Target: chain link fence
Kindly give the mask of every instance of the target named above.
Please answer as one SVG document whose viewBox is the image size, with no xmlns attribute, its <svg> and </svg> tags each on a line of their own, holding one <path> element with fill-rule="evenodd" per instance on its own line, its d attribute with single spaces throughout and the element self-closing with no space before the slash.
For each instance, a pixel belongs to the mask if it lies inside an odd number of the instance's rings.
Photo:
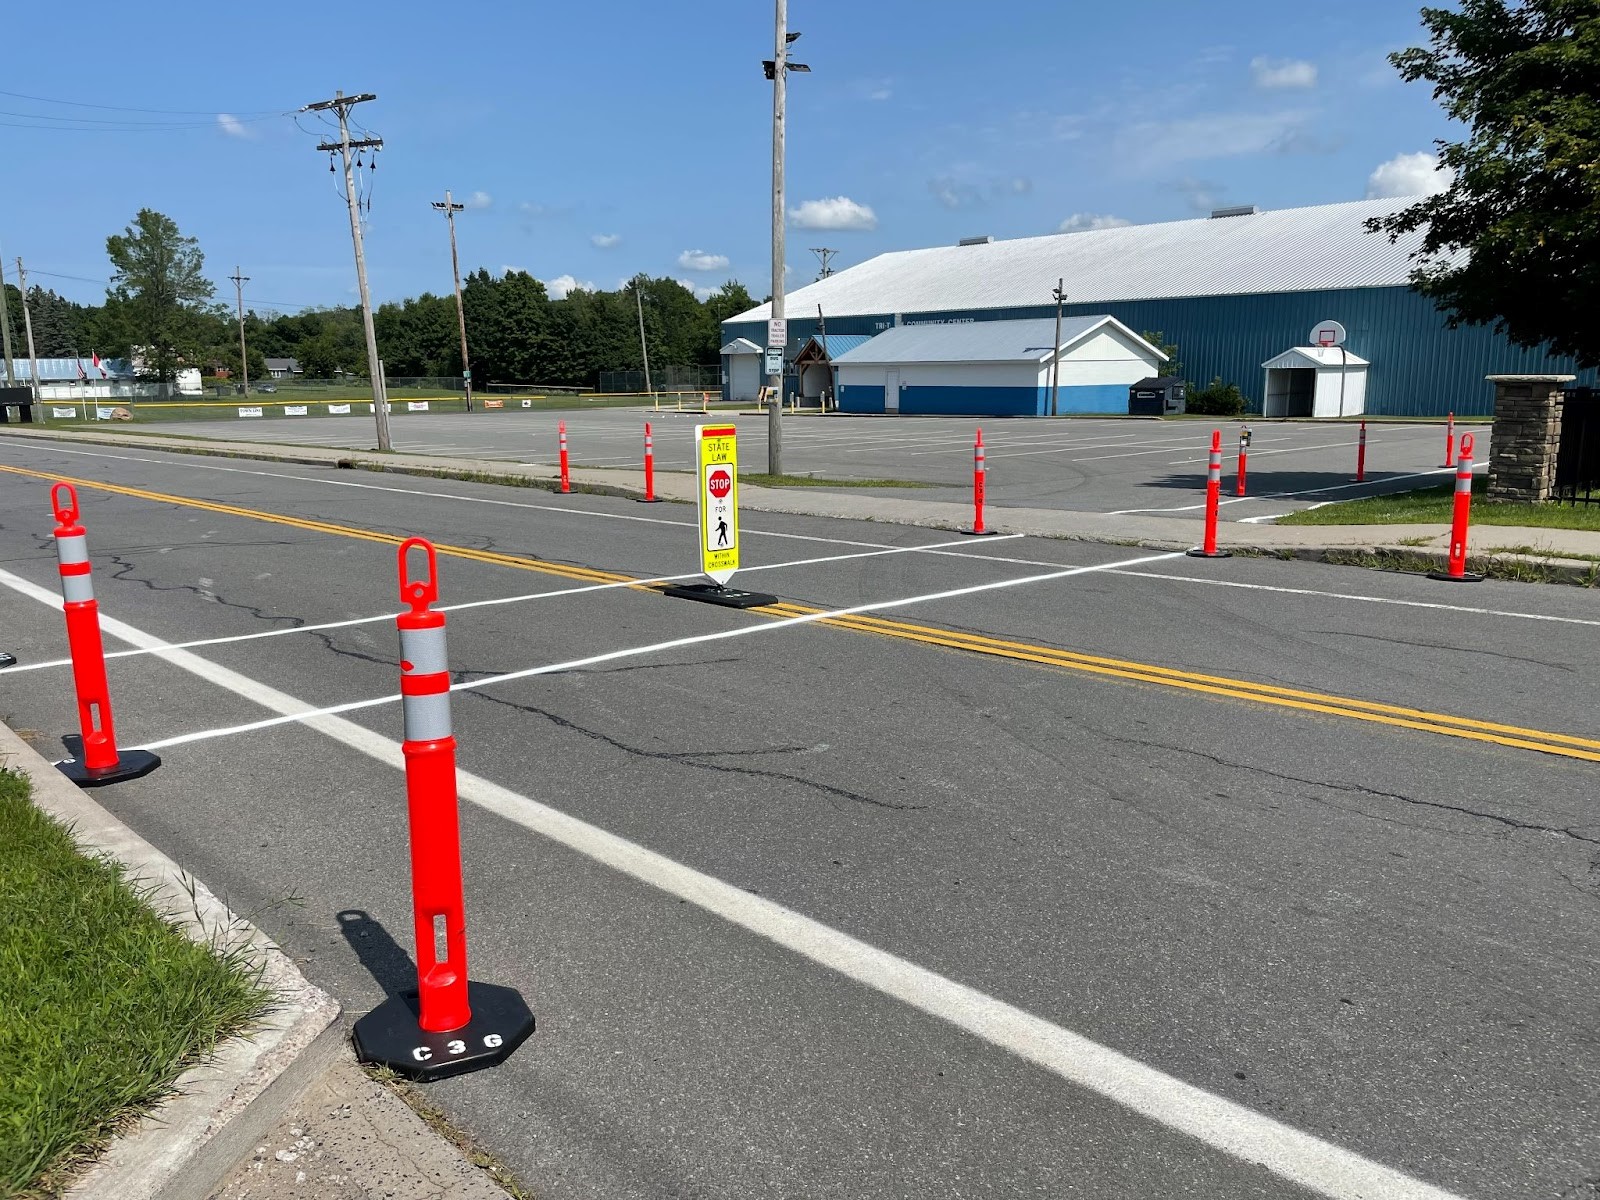
<svg viewBox="0 0 1600 1200">
<path fill-rule="evenodd" d="M 652 369 L 650 373 L 650 389 L 646 388 L 645 373 L 641 370 L 603 371 L 599 373 L 599 392 L 642 394 L 650 390 L 658 392 L 721 392 L 721 366 L 690 365 L 682 366 L 670 365 Z"/>
</svg>

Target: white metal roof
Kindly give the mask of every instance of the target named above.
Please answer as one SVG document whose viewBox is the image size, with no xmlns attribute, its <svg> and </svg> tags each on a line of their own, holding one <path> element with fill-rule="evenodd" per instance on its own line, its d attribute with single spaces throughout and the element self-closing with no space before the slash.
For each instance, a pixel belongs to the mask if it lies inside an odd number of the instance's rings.
<svg viewBox="0 0 1600 1200">
<path fill-rule="evenodd" d="M 1292 348 L 1262 364 L 1263 368 L 1270 369 L 1364 367 L 1370 365 L 1368 360 L 1347 352 L 1342 356 L 1338 347 L 1305 346 Z"/>
<path fill-rule="evenodd" d="M 1056 325 L 1053 318 L 1039 319 L 941 323 L 901 326 L 883 332 L 835 359 L 838 366 L 921 363 L 1024 362 L 1040 363 L 1050 361 Z M 1162 361 L 1166 355 L 1109 315 L 1063 318 L 1060 345 L 1064 357 L 1076 345 L 1103 327 L 1111 327 L 1137 346 L 1147 349 L 1152 364 Z"/>
<path fill-rule="evenodd" d="M 790 313 L 814 312 L 819 304 L 827 317 L 1049 305 L 1052 290 L 1063 277 L 1070 302 L 1080 303 L 1405 285 L 1420 233 L 1391 244 L 1386 234 L 1366 232 L 1364 222 L 1415 202 L 1402 198 L 1279 210 L 1238 217 L 1198 219 L 1059 234 L 969 246 L 946 246 L 886 253 L 787 294 L 786 307 Z M 767 319 L 770 305 L 764 303 L 731 320 Z"/>
<path fill-rule="evenodd" d="M 736 338 L 720 348 L 719 354 L 724 355 L 748 355 L 753 354 L 758 355 L 763 352 L 759 346 L 745 338 Z"/>
</svg>

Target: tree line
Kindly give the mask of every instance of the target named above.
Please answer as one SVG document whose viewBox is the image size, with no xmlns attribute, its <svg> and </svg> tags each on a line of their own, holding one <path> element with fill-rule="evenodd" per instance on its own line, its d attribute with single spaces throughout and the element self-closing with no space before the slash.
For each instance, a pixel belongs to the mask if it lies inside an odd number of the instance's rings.
<svg viewBox="0 0 1600 1200">
<path fill-rule="evenodd" d="M 541 281 L 520 270 L 494 276 L 482 268 L 463 279 L 463 299 L 474 378 L 479 381 L 596 386 L 601 371 L 641 369 L 643 362 L 639 329 L 641 311 L 651 367 L 718 364 L 721 322 L 756 305 L 744 286 L 732 280 L 702 300 L 677 280 L 640 274 L 616 291 L 575 290 L 553 299 Z M 37 284 L 26 295 L 39 357 L 137 358 L 150 378 L 171 381 L 180 367 L 198 367 L 203 374 L 236 377 L 241 365 L 237 311 L 215 300 L 216 286 L 204 276 L 204 258 L 196 239 L 183 236 L 171 218 L 146 208 L 123 232 L 106 239 L 113 276 L 103 304 L 79 304 Z M 265 378 L 265 358 L 295 358 L 308 378 L 367 374 L 365 341 L 358 307 L 311 308 L 294 314 L 247 309 L 244 322 L 250 378 Z M 463 371 L 454 295 L 426 294 L 377 307 L 374 322 L 380 358 L 389 377 L 458 377 Z M 14 356 L 26 356 L 21 293 L 6 283 Z"/>
</svg>

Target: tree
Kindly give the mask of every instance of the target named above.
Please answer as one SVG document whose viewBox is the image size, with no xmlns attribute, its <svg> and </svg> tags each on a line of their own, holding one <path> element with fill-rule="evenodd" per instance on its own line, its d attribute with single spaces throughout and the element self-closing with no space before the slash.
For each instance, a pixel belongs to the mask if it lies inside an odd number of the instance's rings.
<svg viewBox="0 0 1600 1200">
<path fill-rule="evenodd" d="M 215 286 L 202 275 L 204 258 L 196 238 L 182 236 L 173 220 L 151 209 L 142 209 L 122 234 L 109 236 L 105 245 L 114 270 L 107 305 L 122 308 L 131 353 L 137 346 L 158 380 L 166 382 L 174 378 L 179 361 L 201 357 L 205 335 L 199 324 L 207 314 Z"/>
<path fill-rule="evenodd" d="M 1493 325 L 1515 343 L 1575 357 L 1584 367 L 1600 365 L 1600 336 L 1592 315 L 1600 310 L 1600 86 L 1600 7 L 1595 0 L 1462 0 L 1459 11 L 1425 7 L 1421 17 L 1431 36 L 1431 48 L 1410 48 L 1389 56 L 1406 81 L 1428 80 L 1448 115 L 1469 128 L 1466 141 L 1439 143 L 1441 166 L 1455 173 L 1449 189 L 1367 224 L 1394 239 L 1424 230 L 1411 283 L 1447 314 L 1450 325 Z"/>
<path fill-rule="evenodd" d="M 1166 342 L 1164 331 L 1143 331 L 1140 335 L 1144 340 L 1155 346 L 1167 356 L 1166 360 L 1158 369 L 1160 376 L 1184 378 L 1185 366 L 1178 357 L 1180 349 L 1177 344 Z"/>
</svg>

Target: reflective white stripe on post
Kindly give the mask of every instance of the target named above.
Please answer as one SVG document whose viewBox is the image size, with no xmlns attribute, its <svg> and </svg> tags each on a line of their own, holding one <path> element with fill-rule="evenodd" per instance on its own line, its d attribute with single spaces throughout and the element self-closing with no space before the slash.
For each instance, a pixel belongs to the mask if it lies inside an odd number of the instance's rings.
<svg viewBox="0 0 1600 1200">
<path fill-rule="evenodd" d="M 89 562 L 86 534 L 55 538 L 59 563 L 64 565 Z"/>
<path fill-rule="evenodd" d="M 399 629 L 403 674 L 410 676 L 432 675 L 448 671 L 445 630 L 442 624 L 438 628 L 420 629 Z"/>
<path fill-rule="evenodd" d="M 63 601 L 70 603 L 78 603 L 94 600 L 92 578 L 89 574 L 61 575 Z"/>
<path fill-rule="evenodd" d="M 1220 451 L 1214 451 L 1209 455 L 1208 474 L 1208 481 L 1216 481 L 1220 482 L 1221 472 L 1221 461 L 1222 457 Z"/>
<path fill-rule="evenodd" d="M 402 696 L 404 737 L 407 742 L 440 740 L 453 736 L 448 691 L 434 695 Z"/>
</svg>

